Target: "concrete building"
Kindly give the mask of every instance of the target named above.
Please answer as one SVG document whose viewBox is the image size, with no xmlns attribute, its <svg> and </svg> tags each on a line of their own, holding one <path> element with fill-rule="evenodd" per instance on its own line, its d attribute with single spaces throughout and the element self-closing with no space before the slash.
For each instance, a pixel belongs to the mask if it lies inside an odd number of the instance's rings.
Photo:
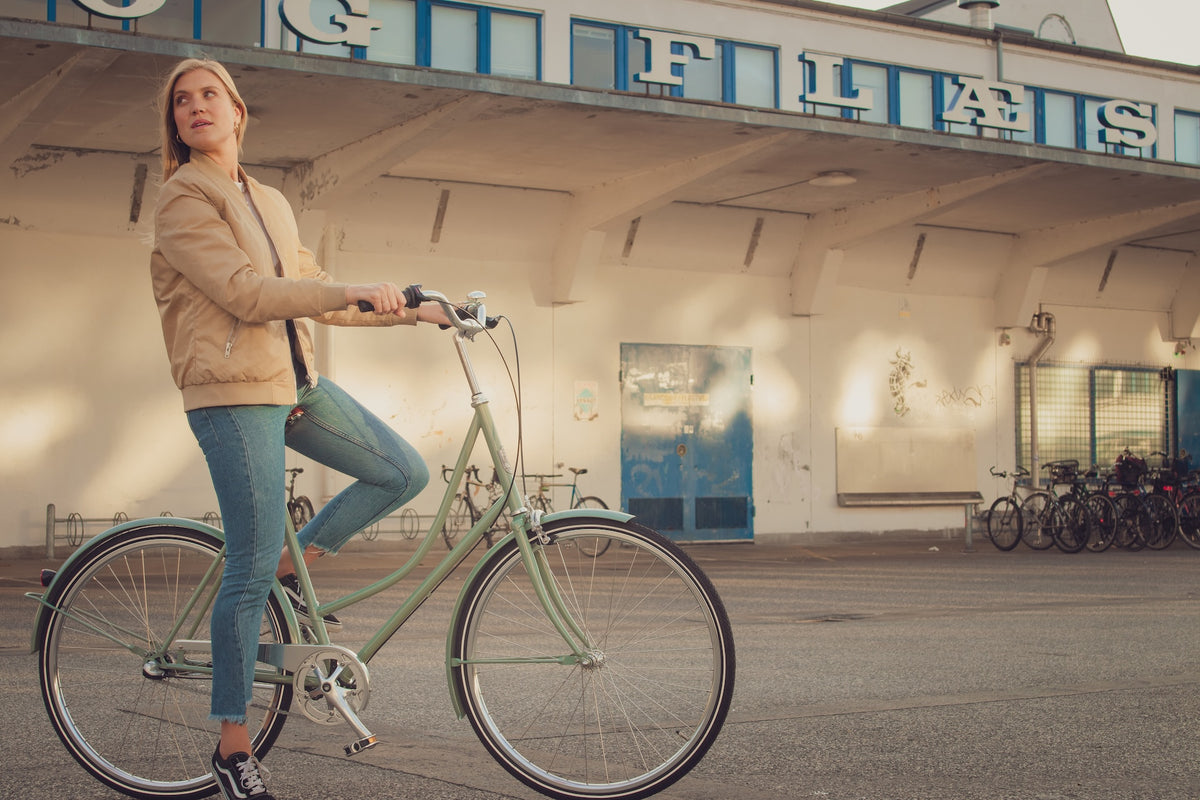
<svg viewBox="0 0 1200 800">
<path fill-rule="evenodd" d="M 216 509 L 208 476 L 168 372 L 147 274 L 158 173 L 155 90 L 176 59 L 206 53 L 229 66 L 251 111 L 243 164 L 291 198 L 306 242 L 336 277 L 418 282 L 456 297 L 480 289 L 517 330 L 524 423 L 521 457 L 528 473 L 587 466 L 584 491 L 634 510 L 683 539 L 801 536 L 962 526 L 964 497 L 1007 491 L 988 471 L 1064 458 L 1108 462 L 1122 449 L 1172 452 L 1195 436 L 1187 416 L 1200 304 L 1200 70 L 1126 55 L 1104 0 L 1044 4 L 1032 0 L 909 2 L 877 13 L 800 0 L 544 0 L 529 6 L 416 0 L 295 0 L 238 4 L 213 0 L 0 0 L 0 270 L 5 284 L 0 427 L 0 546 L 36 546 L 78 513 L 89 536 L 117 514 L 199 516 Z M 419 330 L 321 330 L 323 368 L 420 448 L 433 470 L 455 459 L 471 412 L 458 365 L 444 333 Z M 505 366 L 478 350 L 496 414 L 515 452 L 514 403 Z M 320 502 L 339 488 L 338 476 L 307 468 L 297 488 Z M 436 477 L 415 508 L 429 516 L 438 498 Z M 496 337 L 515 368 L 507 335 Z"/>
</svg>

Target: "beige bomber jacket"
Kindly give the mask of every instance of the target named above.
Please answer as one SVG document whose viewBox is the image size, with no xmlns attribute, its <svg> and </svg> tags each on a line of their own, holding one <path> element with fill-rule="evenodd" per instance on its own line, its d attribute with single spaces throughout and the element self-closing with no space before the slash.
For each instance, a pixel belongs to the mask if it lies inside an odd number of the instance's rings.
<svg viewBox="0 0 1200 800">
<path fill-rule="evenodd" d="M 411 311 L 405 318 L 346 309 L 346 284 L 336 282 L 315 263 L 312 253 L 301 245 L 294 215 L 283 194 L 239 172 L 272 240 L 268 240 L 237 185 L 213 160 L 196 152 L 161 188 L 155 211 L 155 242 L 150 261 L 151 277 L 173 378 L 182 392 L 185 410 L 224 405 L 291 404 L 296 402 L 296 380 L 285 320 L 295 320 L 298 343 L 311 382 L 317 380 L 311 333 L 303 318 L 336 325 L 391 325 L 417 322 Z M 282 275 L 276 275 L 270 242 L 280 257 Z"/>
</svg>

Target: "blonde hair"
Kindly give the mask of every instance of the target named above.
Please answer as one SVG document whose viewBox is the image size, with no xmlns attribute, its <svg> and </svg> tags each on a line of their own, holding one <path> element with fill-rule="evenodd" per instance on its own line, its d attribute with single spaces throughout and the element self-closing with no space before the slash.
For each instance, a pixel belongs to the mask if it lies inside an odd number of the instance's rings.
<svg viewBox="0 0 1200 800">
<path fill-rule="evenodd" d="M 181 140 L 174 118 L 173 97 L 176 84 L 181 77 L 198 69 L 208 70 L 221 82 L 235 106 L 241 110 L 241 122 L 236 134 L 240 153 L 248 121 L 246 105 L 238 92 L 231 75 L 221 63 L 208 58 L 192 58 L 182 61 L 173 68 L 161 88 L 159 101 L 162 125 L 161 138 L 162 181 L 169 179 L 180 166 L 190 160 L 191 148 Z"/>
</svg>

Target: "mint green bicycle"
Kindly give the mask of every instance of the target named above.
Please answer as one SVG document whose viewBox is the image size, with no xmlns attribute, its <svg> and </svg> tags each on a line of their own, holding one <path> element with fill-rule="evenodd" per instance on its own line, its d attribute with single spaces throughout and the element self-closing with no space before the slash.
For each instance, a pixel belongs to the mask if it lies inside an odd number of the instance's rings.
<svg viewBox="0 0 1200 800">
<path fill-rule="evenodd" d="M 313 622 L 301 626 L 277 583 L 264 612 L 250 723 L 256 757 L 265 757 L 290 713 L 323 724 L 348 724 L 354 733 L 345 753 L 355 755 L 378 742 L 361 718 L 370 697 L 369 661 L 481 541 L 503 511 L 510 513 L 513 529 L 480 557 L 463 584 L 449 622 L 444 666 L 454 712 L 468 718 L 487 751 L 517 779 L 545 795 L 566 800 L 645 797 L 674 783 L 700 760 L 718 735 L 731 704 L 735 669 L 734 644 L 728 617 L 718 594 L 694 561 L 674 544 L 620 512 L 584 508 L 542 515 L 514 490 L 515 477 L 468 356 L 468 344 L 496 321 L 486 316 L 481 292 L 459 307 L 440 294 L 413 288 L 418 299 L 441 303 L 457 329 L 452 337 L 467 380 L 474 415 L 437 514 L 414 555 L 398 571 L 344 596 L 320 604 L 290 525 L 286 539 Z M 40 603 L 33 636 L 44 704 L 58 735 L 74 758 L 100 781 L 138 799 L 199 798 L 218 792 L 208 760 L 218 738 L 218 724 L 208 720 L 211 671 L 209 612 L 222 574 L 223 536 L 218 528 L 179 518 L 151 518 L 122 523 L 92 539 L 45 579 L 45 592 L 26 595 Z M 357 652 L 332 642 L 321 617 L 387 590 L 414 572 L 438 541 L 478 438 L 482 436 L 501 482 L 508 488 L 427 574 L 378 631 Z M 614 542 L 613 554 L 600 560 L 584 553 Z"/>
</svg>

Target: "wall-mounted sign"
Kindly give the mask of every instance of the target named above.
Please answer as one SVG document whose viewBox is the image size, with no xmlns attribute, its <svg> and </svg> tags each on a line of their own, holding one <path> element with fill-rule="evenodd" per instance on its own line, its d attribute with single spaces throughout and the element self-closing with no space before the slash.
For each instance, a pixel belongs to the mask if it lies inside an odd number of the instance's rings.
<svg viewBox="0 0 1200 800">
<path fill-rule="evenodd" d="M 370 0 L 279 0 L 278 11 L 282 23 L 301 39 L 320 44 L 340 44 L 369 49 L 373 39 L 390 35 L 380 20 L 370 18 Z M 1026 86 L 957 74 L 951 79 L 958 91 L 938 117 L 941 122 L 996 130 L 1029 133 L 1033 124 L 1028 111 L 1013 111 L 1025 102 Z M 672 87 L 683 86 L 686 68 L 694 61 L 710 61 L 717 56 L 717 38 L 642 28 L 634 29 L 636 37 L 645 43 L 647 68 L 634 74 L 637 82 Z M 846 57 L 802 50 L 790 63 L 807 72 L 803 79 L 806 91 L 797 98 L 803 103 L 862 111 L 875 109 L 877 100 L 871 88 L 842 89 L 840 78 L 849 65 Z M 1154 145 L 1158 137 L 1153 105 L 1116 98 L 1100 104 L 1096 112 L 1101 143 L 1141 149 Z M 147 16 L 161 9 L 167 0 L 75 0 L 80 6 L 97 15 L 126 20 Z M 328 13 L 327 19 L 316 21 L 313 14 L 324 17 Z"/>
</svg>

